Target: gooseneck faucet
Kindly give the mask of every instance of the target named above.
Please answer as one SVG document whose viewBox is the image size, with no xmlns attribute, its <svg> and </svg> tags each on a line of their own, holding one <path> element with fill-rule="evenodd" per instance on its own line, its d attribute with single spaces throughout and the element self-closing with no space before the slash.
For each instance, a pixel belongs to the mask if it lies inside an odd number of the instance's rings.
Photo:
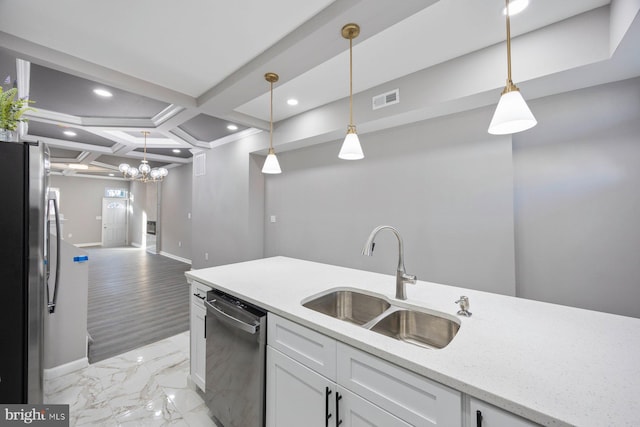
<svg viewBox="0 0 640 427">
<path fill-rule="evenodd" d="M 399 256 L 396 274 L 396 299 L 402 300 L 406 300 L 406 294 L 405 283 L 416 284 L 416 276 L 406 274 L 404 263 L 404 251 L 402 238 L 397 229 L 391 226 L 383 225 L 384 226 L 379 226 L 374 229 L 369 236 L 362 250 L 362 254 L 368 256 L 372 256 L 375 244 L 374 240 L 377 234 L 384 229 L 388 229 L 392 231 L 398 239 L 399 251 Z"/>
</svg>

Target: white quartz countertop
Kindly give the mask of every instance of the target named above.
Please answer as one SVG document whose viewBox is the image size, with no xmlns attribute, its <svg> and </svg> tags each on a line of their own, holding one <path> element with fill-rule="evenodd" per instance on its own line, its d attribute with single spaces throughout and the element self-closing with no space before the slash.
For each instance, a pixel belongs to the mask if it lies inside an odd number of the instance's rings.
<svg viewBox="0 0 640 427">
<path fill-rule="evenodd" d="M 187 277 L 229 293 L 281 316 L 330 336 L 446 385 L 543 425 L 611 426 L 640 426 L 640 319 L 568 307 L 422 281 L 407 286 L 407 301 L 395 301 L 395 276 L 374 273 L 284 257 L 275 257 L 186 272 Z M 446 348 L 437 350 L 426 349 L 396 340 L 306 308 L 301 305 L 313 296 L 337 288 L 352 288 L 383 295 L 395 304 L 417 306 L 428 311 L 433 310 L 458 318 L 461 324 L 458 334 Z M 469 297 L 472 316 L 468 318 L 455 316 L 459 307 L 454 303 L 462 294 Z"/>
</svg>

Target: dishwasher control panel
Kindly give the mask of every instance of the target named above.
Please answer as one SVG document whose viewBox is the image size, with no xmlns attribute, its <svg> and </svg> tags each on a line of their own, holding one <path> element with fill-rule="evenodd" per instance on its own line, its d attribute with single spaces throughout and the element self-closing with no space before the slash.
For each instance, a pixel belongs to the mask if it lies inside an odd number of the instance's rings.
<svg viewBox="0 0 640 427">
<path fill-rule="evenodd" d="M 213 289 L 209 291 L 208 290 L 206 299 L 211 302 L 216 300 L 221 302 L 223 304 L 234 306 L 239 309 L 250 313 L 256 316 L 264 316 L 265 310 L 247 302 L 241 300 L 236 297 L 216 289 Z"/>
</svg>

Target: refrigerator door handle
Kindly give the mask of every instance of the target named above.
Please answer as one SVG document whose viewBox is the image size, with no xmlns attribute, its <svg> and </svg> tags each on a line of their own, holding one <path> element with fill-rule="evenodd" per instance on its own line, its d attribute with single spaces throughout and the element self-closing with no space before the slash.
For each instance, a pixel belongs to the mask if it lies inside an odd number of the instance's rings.
<svg viewBox="0 0 640 427">
<path fill-rule="evenodd" d="M 53 209 L 55 215 L 56 233 L 56 258 L 55 279 L 54 284 L 53 297 L 50 298 L 49 284 L 48 281 L 50 274 L 50 264 L 47 259 L 47 298 L 48 302 L 47 304 L 49 313 L 54 313 L 57 301 L 57 297 L 60 271 L 60 239 L 61 237 L 60 222 L 57 201 L 55 198 L 51 198 L 47 203 L 52 203 Z M 47 246 L 50 247 L 50 235 L 47 231 Z M 47 217 L 47 228 L 50 229 L 48 215 Z M 50 258 L 50 253 L 48 250 L 48 258 Z"/>
<path fill-rule="evenodd" d="M 46 200 L 45 217 L 45 251 L 44 255 L 45 277 L 45 282 L 47 285 L 47 301 L 49 301 L 48 284 L 49 279 L 51 270 L 49 261 L 50 257 L 51 250 L 50 245 L 50 223 L 49 219 L 50 213 L 50 201 L 49 199 Z"/>
</svg>

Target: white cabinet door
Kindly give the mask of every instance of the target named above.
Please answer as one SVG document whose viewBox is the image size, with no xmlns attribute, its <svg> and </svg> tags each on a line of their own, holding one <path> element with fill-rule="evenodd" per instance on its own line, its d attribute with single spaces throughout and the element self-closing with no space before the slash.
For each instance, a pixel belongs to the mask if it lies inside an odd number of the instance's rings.
<svg viewBox="0 0 640 427">
<path fill-rule="evenodd" d="M 531 427 L 539 425 L 534 423 L 509 412 L 505 411 L 480 400 L 474 398 L 470 398 L 469 412 L 467 415 L 467 427 Z"/>
<path fill-rule="evenodd" d="M 336 413 L 340 421 L 341 419 L 340 427 L 410 427 L 411 425 L 405 422 L 342 387 L 338 385 L 338 394 L 339 400 Z"/>
<path fill-rule="evenodd" d="M 324 377 L 306 367 L 270 346 L 267 346 L 267 381 L 266 404 L 266 427 L 325 427 L 327 418 L 329 416 L 329 426 L 335 426 L 335 384 Z"/>
<path fill-rule="evenodd" d="M 205 322 L 206 316 L 206 310 L 204 303 L 207 293 L 212 288 L 196 281 L 192 281 L 190 289 L 190 375 L 193 382 L 204 392 L 205 390 L 206 356 Z"/>
<path fill-rule="evenodd" d="M 192 302 L 191 307 L 190 332 L 190 355 L 191 353 L 190 363 L 191 377 L 193 382 L 203 391 L 205 390 L 205 376 L 206 346 L 205 332 L 206 312 L 202 301 L 198 299 L 198 303 Z"/>
</svg>

